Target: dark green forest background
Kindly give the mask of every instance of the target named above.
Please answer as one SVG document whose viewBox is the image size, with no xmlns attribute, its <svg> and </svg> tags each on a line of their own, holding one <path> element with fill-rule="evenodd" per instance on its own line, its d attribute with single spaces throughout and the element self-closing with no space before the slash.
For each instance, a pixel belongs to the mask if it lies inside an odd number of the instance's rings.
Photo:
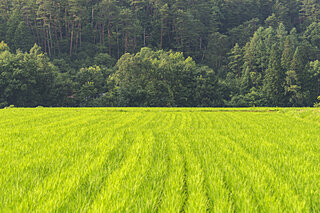
<svg viewBox="0 0 320 213">
<path fill-rule="evenodd" d="M 123 0 L 0 0 L 0 42 L 0 81 L 0 108 L 10 105 L 31 107 L 36 106 L 199 106 L 312 106 L 320 94 L 320 0 Z"/>
</svg>

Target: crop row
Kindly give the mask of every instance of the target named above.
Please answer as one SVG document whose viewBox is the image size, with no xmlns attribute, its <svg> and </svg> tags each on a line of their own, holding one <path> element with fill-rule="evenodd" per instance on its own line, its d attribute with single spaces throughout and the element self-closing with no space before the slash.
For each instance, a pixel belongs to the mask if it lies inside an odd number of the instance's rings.
<svg viewBox="0 0 320 213">
<path fill-rule="evenodd" d="M 0 112 L 1 118 L 0 125 L 0 211 L 27 212 L 101 212 L 107 210 L 111 212 L 271 212 L 320 212 L 320 123 L 295 111 L 232 111 L 178 110 L 148 109 L 110 110 L 102 109 L 14 109 Z"/>
</svg>

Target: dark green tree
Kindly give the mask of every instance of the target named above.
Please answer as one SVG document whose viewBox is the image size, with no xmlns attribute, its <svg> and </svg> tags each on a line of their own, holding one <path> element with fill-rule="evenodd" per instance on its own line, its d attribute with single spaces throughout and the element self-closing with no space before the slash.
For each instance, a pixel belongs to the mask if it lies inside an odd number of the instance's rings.
<svg viewBox="0 0 320 213">
<path fill-rule="evenodd" d="M 301 52 L 299 47 L 297 47 L 294 54 L 292 59 L 291 64 L 290 70 L 291 70 L 295 71 L 299 80 L 302 84 L 302 85 L 307 84 L 306 77 L 305 69 L 306 61 Z"/>
<path fill-rule="evenodd" d="M 120 105 L 127 106 L 195 106 L 195 101 L 196 75 L 197 67 L 194 61 L 190 58 L 185 59 L 182 53 L 176 53 L 160 51 L 155 52 L 147 48 L 142 48 L 140 52 L 135 55 L 126 54 L 117 62 L 117 70 L 114 76 L 119 92 Z"/>
<path fill-rule="evenodd" d="M 100 67 L 96 66 L 94 67 L 83 68 L 77 73 L 75 83 L 77 84 L 77 88 L 78 88 L 75 94 L 75 98 L 79 105 L 80 106 L 90 106 L 93 99 L 97 98 L 103 95 L 107 88 L 106 87 L 106 80 L 103 75 L 103 73 Z"/>
<path fill-rule="evenodd" d="M 218 106 L 222 106 L 224 104 L 222 98 L 221 92 L 220 91 L 220 87 L 217 76 L 213 70 L 205 66 L 203 67 L 199 67 L 197 73 L 197 79 L 196 96 L 196 100 L 197 106 L 206 107 Z"/>
<path fill-rule="evenodd" d="M 263 90 L 270 106 L 282 106 L 286 103 L 282 102 L 284 101 L 284 94 L 283 87 L 284 79 L 284 75 L 283 71 L 281 67 L 281 54 L 279 48 L 277 44 L 274 44 L 272 47 L 269 63 L 268 69 L 266 70 L 266 74 L 264 80 Z"/>
<path fill-rule="evenodd" d="M 301 86 L 296 73 L 294 70 L 290 70 L 286 72 L 285 83 L 284 87 L 285 89 L 285 94 L 287 98 L 288 102 L 289 105 L 292 106 L 296 107 L 298 106 L 302 106 L 303 102 L 303 95 L 301 92 Z"/>
<path fill-rule="evenodd" d="M 319 60 L 315 60 L 317 61 L 310 62 L 308 71 L 307 71 L 309 79 L 308 77 L 308 81 L 309 83 L 307 87 L 307 88 L 310 93 L 310 96 L 308 104 L 311 105 L 315 102 L 317 98 L 320 94 L 320 62 Z"/>
<path fill-rule="evenodd" d="M 32 48 L 35 43 L 34 39 L 31 33 L 29 28 L 23 20 L 17 27 L 17 28 L 15 32 L 13 41 L 15 44 L 15 48 L 25 52 L 26 51 L 30 50 L 30 48 Z"/>
<path fill-rule="evenodd" d="M 294 47 L 293 44 L 292 45 L 289 37 L 286 37 L 286 39 L 284 43 L 284 49 L 282 53 L 281 61 L 281 65 L 283 70 L 287 71 L 291 69 L 291 63 L 293 55 L 293 50 L 292 48 Z"/>
<path fill-rule="evenodd" d="M 240 78 L 242 72 L 243 60 L 243 52 L 239 45 L 240 44 L 236 44 L 231 50 L 231 52 L 227 55 L 229 55 L 228 59 L 229 61 L 228 67 L 230 70 L 230 71 L 234 77 Z"/>
<path fill-rule="evenodd" d="M 5 40 L 8 45 L 13 49 L 15 50 L 16 48 L 15 39 L 14 41 L 15 35 L 15 33 L 17 28 L 21 21 L 21 18 L 18 11 L 16 10 L 14 10 L 12 14 L 10 16 L 7 22 L 6 29 L 6 35 Z"/>
</svg>

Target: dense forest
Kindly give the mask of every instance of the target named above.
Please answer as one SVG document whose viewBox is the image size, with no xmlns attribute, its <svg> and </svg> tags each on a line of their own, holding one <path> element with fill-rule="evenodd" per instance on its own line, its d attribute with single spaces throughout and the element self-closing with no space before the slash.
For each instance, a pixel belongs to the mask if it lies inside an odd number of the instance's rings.
<svg viewBox="0 0 320 213">
<path fill-rule="evenodd" d="M 320 0 L 133 0 L 0 0 L 0 70 L 0 108 L 10 105 L 31 107 L 36 106 L 312 106 L 320 94 Z"/>
</svg>

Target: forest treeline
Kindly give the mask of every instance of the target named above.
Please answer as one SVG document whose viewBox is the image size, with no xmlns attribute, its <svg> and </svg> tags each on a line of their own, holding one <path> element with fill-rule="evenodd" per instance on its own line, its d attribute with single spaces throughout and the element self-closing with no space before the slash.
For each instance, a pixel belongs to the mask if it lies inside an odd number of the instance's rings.
<svg viewBox="0 0 320 213">
<path fill-rule="evenodd" d="M 0 108 L 10 105 L 23 106 L 206 106 L 312 106 L 320 94 L 320 0 L 129 0 L 0 0 L 0 42 L 0 84 Z"/>
</svg>

